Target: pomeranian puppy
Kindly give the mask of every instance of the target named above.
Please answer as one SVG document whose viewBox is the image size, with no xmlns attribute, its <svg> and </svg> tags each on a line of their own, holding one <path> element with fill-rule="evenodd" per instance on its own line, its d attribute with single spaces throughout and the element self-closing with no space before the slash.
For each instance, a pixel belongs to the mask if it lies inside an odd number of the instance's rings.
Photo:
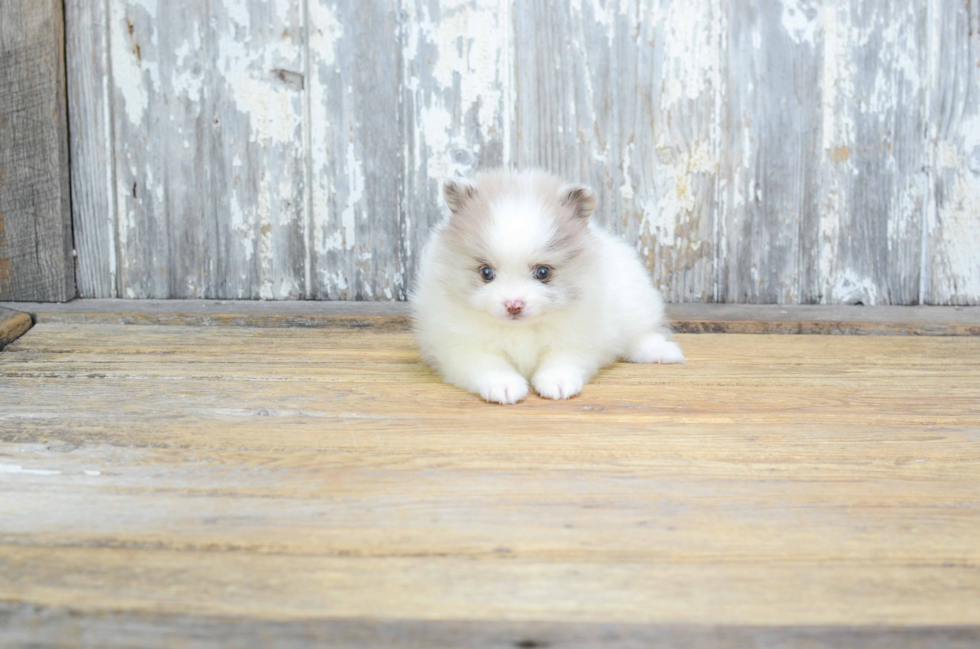
<svg viewBox="0 0 980 649">
<path fill-rule="evenodd" d="M 485 401 L 511 405 L 526 398 L 530 384 L 540 396 L 551 399 L 566 399 L 578 394 L 598 369 L 619 359 L 637 363 L 684 363 L 680 347 L 669 339 L 662 301 L 636 251 L 589 220 L 597 204 L 597 194 L 588 186 L 564 183 L 557 177 L 541 171 L 513 172 L 499 169 L 469 180 L 451 179 L 445 182 L 444 195 L 452 216 L 436 228 L 423 253 L 417 279 L 410 298 L 416 338 L 425 361 L 448 382 L 481 396 Z"/>
</svg>

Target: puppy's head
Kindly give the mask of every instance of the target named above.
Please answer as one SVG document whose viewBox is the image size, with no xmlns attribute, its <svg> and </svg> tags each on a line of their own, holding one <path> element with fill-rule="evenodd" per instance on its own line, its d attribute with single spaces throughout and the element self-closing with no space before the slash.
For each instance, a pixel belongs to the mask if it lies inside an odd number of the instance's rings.
<svg viewBox="0 0 980 649">
<path fill-rule="evenodd" d="M 559 310 L 573 302 L 580 293 L 585 276 L 584 258 L 590 239 L 588 221 L 596 205 L 596 193 L 588 186 L 563 184 L 557 177 L 541 172 L 519 173 L 496 171 L 477 176 L 473 181 L 452 179 L 445 182 L 444 195 L 452 214 L 444 232 L 448 252 L 440 275 L 450 293 L 470 306 L 503 322 L 518 324 L 532 322 L 545 315 Z"/>
</svg>

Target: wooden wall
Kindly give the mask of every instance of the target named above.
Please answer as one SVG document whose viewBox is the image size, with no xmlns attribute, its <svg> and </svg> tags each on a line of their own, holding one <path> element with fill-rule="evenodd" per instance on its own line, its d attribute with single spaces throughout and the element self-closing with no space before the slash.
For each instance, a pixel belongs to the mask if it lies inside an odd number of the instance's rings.
<svg viewBox="0 0 980 649">
<path fill-rule="evenodd" d="M 789 303 L 980 304 L 980 3 L 975 0 L 398 0 L 198 0 L 66 0 L 74 207 L 79 293 L 86 297 L 404 299 L 427 231 L 442 216 L 441 179 L 500 164 L 542 166 L 599 188 L 598 218 L 636 243 L 668 300 Z"/>
<path fill-rule="evenodd" d="M 63 8 L 60 0 L 0 0 L 0 300 L 45 301 L 65 301 L 76 296 L 69 186 L 69 149 L 67 125 Z"/>
</svg>

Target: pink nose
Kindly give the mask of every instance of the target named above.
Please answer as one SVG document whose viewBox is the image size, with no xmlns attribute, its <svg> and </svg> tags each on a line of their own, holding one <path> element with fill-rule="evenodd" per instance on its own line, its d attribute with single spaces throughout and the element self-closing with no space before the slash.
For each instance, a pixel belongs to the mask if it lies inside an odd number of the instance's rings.
<svg viewBox="0 0 980 649">
<path fill-rule="evenodd" d="M 524 301 L 519 299 L 515 300 L 509 300 L 505 301 L 505 307 L 509 314 L 513 316 L 519 315 L 522 311 L 525 305 Z"/>
</svg>

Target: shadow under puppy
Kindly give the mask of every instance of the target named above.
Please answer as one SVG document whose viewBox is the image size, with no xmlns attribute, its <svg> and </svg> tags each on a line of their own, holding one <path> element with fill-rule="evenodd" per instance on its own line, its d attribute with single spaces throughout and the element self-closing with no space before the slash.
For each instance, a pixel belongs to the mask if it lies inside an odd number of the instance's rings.
<svg viewBox="0 0 980 649">
<path fill-rule="evenodd" d="M 637 363 L 675 363 L 685 361 L 679 346 L 669 339 L 662 301 L 636 251 L 589 220 L 597 204 L 596 193 L 588 186 L 564 184 L 559 178 L 545 172 L 496 170 L 476 176 L 473 180 L 451 179 L 444 184 L 444 195 L 452 216 L 435 230 L 423 253 L 416 285 L 410 298 L 416 338 L 424 359 L 449 382 L 494 402 L 512 404 L 526 398 L 530 383 L 543 398 L 564 399 L 577 395 L 598 369 L 619 359 Z"/>
</svg>

